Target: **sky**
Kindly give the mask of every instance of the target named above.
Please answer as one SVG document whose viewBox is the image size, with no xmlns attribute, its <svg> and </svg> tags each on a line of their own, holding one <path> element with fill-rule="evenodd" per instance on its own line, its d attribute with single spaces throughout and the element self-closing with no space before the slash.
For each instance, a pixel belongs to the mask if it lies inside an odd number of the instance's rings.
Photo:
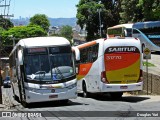
<svg viewBox="0 0 160 120">
<path fill-rule="evenodd" d="M 77 10 L 76 6 L 79 2 L 79 0 L 11 0 L 10 6 L 9 9 L 7 8 L 6 7 L 5 14 L 7 14 L 9 10 L 9 14 L 13 14 L 15 16 L 11 18 L 20 18 L 20 15 L 23 18 L 27 17 L 31 17 L 35 15 L 36 14 L 44 14 L 48 17 L 55 18 L 67 18 L 76 17 Z M 4 14 L 4 8 L 1 7 L 0 9 L 1 14 Z M 0 5 L 4 4 L 4 0 L 0 0 Z M 10 0 L 6 0 L 7 1 L 8 4 Z"/>
</svg>

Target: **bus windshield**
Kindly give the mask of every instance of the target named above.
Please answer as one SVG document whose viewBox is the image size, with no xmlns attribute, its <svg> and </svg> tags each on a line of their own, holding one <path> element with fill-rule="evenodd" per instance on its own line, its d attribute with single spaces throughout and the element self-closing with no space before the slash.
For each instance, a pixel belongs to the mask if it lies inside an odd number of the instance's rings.
<svg viewBox="0 0 160 120">
<path fill-rule="evenodd" d="M 131 23 L 127 24 L 122 24 L 116 25 L 112 27 L 107 28 L 107 35 L 109 38 L 114 37 L 132 37 L 132 25 L 134 24 L 129 24 Z"/>
<path fill-rule="evenodd" d="M 74 65 L 72 55 L 71 49 L 70 47 L 62 46 L 61 47 L 57 47 L 43 48 L 29 48 L 26 50 L 26 54 L 24 59 L 25 63 L 25 70 L 27 78 L 27 80 L 34 80 L 51 81 L 55 81 L 52 83 L 64 82 L 63 80 L 74 75 L 75 75 Z"/>
</svg>

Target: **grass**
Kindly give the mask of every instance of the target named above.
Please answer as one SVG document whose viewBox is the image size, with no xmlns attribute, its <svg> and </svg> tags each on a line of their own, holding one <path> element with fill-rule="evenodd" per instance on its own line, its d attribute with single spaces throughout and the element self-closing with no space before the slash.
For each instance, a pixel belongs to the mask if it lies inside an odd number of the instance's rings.
<svg viewBox="0 0 160 120">
<path fill-rule="evenodd" d="M 148 67 L 155 67 L 155 65 L 149 62 L 146 62 L 143 61 L 143 66 L 147 66 L 147 63 L 148 63 Z"/>
</svg>

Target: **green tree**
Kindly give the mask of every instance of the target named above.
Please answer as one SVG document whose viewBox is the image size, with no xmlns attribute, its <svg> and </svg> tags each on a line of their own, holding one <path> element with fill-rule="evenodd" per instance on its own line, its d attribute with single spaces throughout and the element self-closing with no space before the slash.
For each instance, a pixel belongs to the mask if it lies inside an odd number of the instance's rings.
<svg viewBox="0 0 160 120">
<path fill-rule="evenodd" d="M 0 29 L 0 36 L 4 30 L 1 26 Z"/>
<path fill-rule="evenodd" d="M 156 20 L 160 20 L 160 1 L 159 0 L 155 0 L 155 3 L 154 1 L 152 12 L 153 10 L 154 17 Z"/>
<path fill-rule="evenodd" d="M 147 21 L 153 21 L 160 20 L 160 1 L 158 0 L 143 0 L 143 9 L 144 19 L 142 20 Z"/>
<path fill-rule="evenodd" d="M 102 4 L 98 4 L 98 1 L 92 0 L 94 1 L 84 0 L 80 0 L 78 5 L 77 6 L 78 10 L 77 8 L 77 20 L 78 18 L 77 22 L 80 26 L 82 29 L 85 25 L 87 33 L 87 41 L 89 41 L 99 37 L 100 33 L 99 35 L 99 14 L 98 10 L 102 10 L 100 11 L 101 13 L 101 17 L 103 12 L 104 14 L 104 10 L 105 10 L 103 5 Z"/>
<path fill-rule="evenodd" d="M 73 34 L 72 27 L 68 25 L 64 26 L 63 25 L 60 31 L 60 36 L 64 37 L 70 41 L 71 42 L 72 37 L 73 39 Z"/>
<path fill-rule="evenodd" d="M 34 15 L 34 16 L 30 18 L 30 25 L 38 25 L 42 27 L 45 31 L 48 31 L 50 24 L 50 23 L 46 15 L 44 14 L 38 14 Z"/>
<path fill-rule="evenodd" d="M 136 22 L 143 21 L 153 21 L 160 20 L 160 1 L 158 0 L 122 0 L 121 3 L 121 9 L 120 16 L 121 14 L 121 19 L 120 23 Z"/>
<path fill-rule="evenodd" d="M 112 0 L 101 0 L 101 2 L 100 4 L 100 0 L 80 0 L 78 5 L 77 6 L 77 14 L 76 16 L 78 20 L 77 21 L 77 22 L 80 26 L 82 28 L 86 27 L 87 35 L 87 41 L 89 41 L 100 37 L 100 20 L 101 22 L 102 37 L 105 37 L 106 35 L 106 33 L 107 27 L 112 26 L 116 24 L 118 24 L 119 20 L 119 14 L 118 10 L 120 9 L 117 9 L 119 4 L 118 5 L 118 1 L 116 4 L 112 3 Z"/>
<path fill-rule="evenodd" d="M 23 38 L 33 37 L 46 36 L 47 34 L 47 32 L 43 30 L 44 29 L 39 26 L 35 25 L 30 25 L 28 26 L 20 26 L 14 27 L 10 29 L 7 31 L 3 31 L 2 34 L 2 44 L 5 45 L 12 45 L 13 41 L 11 40 L 14 38 L 16 43 L 19 42 L 17 41 Z M 10 36 L 12 35 L 13 37 L 11 38 Z"/>
<path fill-rule="evenodd" d="M 14 26 L 12 22 L 8 19 L 4 18 L 1 16 L 0 17 L 0 27 L 1 27 L 6 30 L 8 30 L 8 29 L 13 27 Z"/>
<path fill-rule="evenodd" d="M 142 10 L 142 1 L 140 0 L 139 1 L 135 0 L 122 0 L 121 3 L 121 10 L 120 14 L 121 18 L 120 23 L 124 23 L 135 22 L 142 21 L 143 17 Z"/>
</svg>

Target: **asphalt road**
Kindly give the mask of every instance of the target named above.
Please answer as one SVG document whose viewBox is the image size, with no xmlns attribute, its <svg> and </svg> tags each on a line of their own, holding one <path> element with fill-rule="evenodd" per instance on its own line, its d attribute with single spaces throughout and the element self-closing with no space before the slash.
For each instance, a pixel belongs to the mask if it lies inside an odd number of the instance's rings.
<svg viewBox="0 0 160 120">
<path fill-rule="evenodd" d="M 84 98 L 80 95 L 77 99 L 71 99 L 67 105 L 63 105 L 59 102 L 51 102 L 37 103 L 31 104 L 31 108 L 25 108 L 18 102 L 13 99 L 13 94 L 11 88 L 2 88 L 3 98 L 3 105 L 0 106 L 0 110 L 4 112 L 5 111 L 13 111 L 12 114 L 16 111 L 18 111 L 22 114 L 18 114 L 19 116 L 21 115 L 24 117 L 12 117 L 14 118 L 6 117 L 0 117 L 0 120 L 33 120 L 87 120 L 107 120 L 105 119 L 114 120 L 160 120 L 160 96 L 142 95 L 132 95 L 125 93 L 122 98 L 118 100 L 114 100 L 112 99 L 107 95 L 94 95 L 90 98 Z M 148 67 L 148 72 L 153 74 L 160 75 L 160 55 L 154 54 L 152 54 L 151 59 L 147 61 L 155 65 L 154 67 Z M 34 113 L 41 112 L 41 114 L 37 114 L 37 115 L 41 115 L 45 117 L 31 117 L 30 111 Z M 144 66 L 142 70 L 146 71 L 146 66 Z M 139 117 L 141 116 L 147 116 L 145 117 Z M 3 114 L 1 113 L 0 113 L 1 116 Z M 22 115 L 27 115 L 28 116 L 24 116 Z"/>
<path fill-rule="evenodd" d="M 1 117 L 0 119 L 5 120 L 13 119 L 20 120 L 53 120 L 51 119 L 58 120 L 62 120 L 60 119 L 67 120 L 83 120 L 87 119 L 92 120 L 105 120 L 106 118 L 112 120 L 127 120 L 125 119 L 132 120 L 147 120 L 145 119 L 159 120 L 160 118 L 160 112 L 154 112 L 156 111 L 160 111 L 160 96 L 143 96 L 138 96 L 127 94 L 125 93 L 122 98 L 118 100 L 114 100 L 112 99 L 107 95 L 94 95 L 90 98 L 84 98 L 80 96 L 76 99 L 71 99 L 67 105 L 63 105 L 59 102 L 51 102 L 37 103 L 31 104 L 31 108 L 25 108 L 19 103 L 13 99 L 13 96 L 11 88 L 2 88 L 3 92 L 3 104 L 6 106 L 0 111 L 18 111 L 24 113 L 31 112 L 37 113 L 38 111 L 42 113 L 41 115 L 46 117 L 29 117 L 23 116 L 22 118 L 18 117 L 8 118 L 10 117 Z M 149 114 L 154 114 L 159 116 L 153 117 L 154 116 L 148 117 L 139 117 L 139 115 L 151 115 Z"/>
</svg>

